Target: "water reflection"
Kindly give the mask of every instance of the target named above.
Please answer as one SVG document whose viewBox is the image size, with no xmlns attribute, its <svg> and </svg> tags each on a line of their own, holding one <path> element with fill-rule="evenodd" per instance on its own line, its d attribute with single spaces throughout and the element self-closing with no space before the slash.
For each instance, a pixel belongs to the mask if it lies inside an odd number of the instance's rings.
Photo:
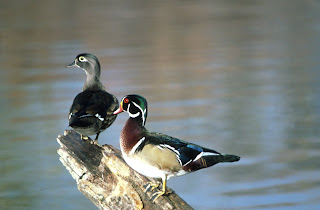
<svg viewBox="0 0 320 210">
<path fill-rule="evenodd" d="M 91 52 L 98 56 L 102 65 L 102 80 L 109 90 L 119 98 L 128 93 L 140 93 L 149 100 L 150 110 L 147 126 L 149 130 L 159 131 L 242 157 L 240 163 L 219 165 L 187 176 L 170 180 L 168 184 L 172 188 L 196 209 L 282 209 L 291 208 L 316 209 L 319 205 L 320 180 L 319 175 L 319 143 L 320 103 L 318 95 L 320 89 L 319 76 L 319 3 L 315 1 L 296 2 L 292 1 L 221 1 L 145 2 L 81 1 L 74 2 L 54 1 L 28 1 L 3 3 L 0 9 L 0 60 L 2 65 L 0 72 L 1 111 L 1 133 L 3 138 L 0 155 L 3 176 L 0 177 L 0 206 L 6 209 L 18 208 L 35 209 L 96 209 L 76 188 L 75 182 L 58 160 L 56 137 L 67 128 L 66 116 L 73 98 L 81 89 L 85 76 L 81 70 L 64 68 L 79 52 Z M 118 137 L 127 115 L 120 115 L 112 128 L 101 134 L 101 144 L 108 143 L 119 147 Z"/>
</svg>

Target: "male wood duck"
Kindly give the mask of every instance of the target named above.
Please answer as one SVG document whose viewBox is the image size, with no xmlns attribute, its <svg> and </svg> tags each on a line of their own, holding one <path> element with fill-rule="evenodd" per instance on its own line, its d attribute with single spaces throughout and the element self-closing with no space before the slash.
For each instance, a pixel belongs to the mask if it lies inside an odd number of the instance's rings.
<svg viewBox="0 0 320 210">
<path fill-rule="evenodd" d="M 128 165 L 138 172 L 146 176 L 156 178 L 162 178 L 162 189 L 159 191 L 152 194 L 152 198 L 153 202 L 162 195 L 166 194 L 166 183 L 169 178 L 176 176 L 180 176 L 200 169 L 209 167 L 221 162 L 232 162 L 239 161 L 241 158 L 235 155 L 222 154 L 214 150 L 210 149 L 169 136 L 161 133 L 149 132 L 145 127 L 148 110 L 147 109 L 147 102 L 145 98 L 139 95 L 127 95 L 122 98 L 119 109 L 114 112 L 114 114 L 118 114 L 124 111 L 128 113 L 130 117 L 122 130 L 120 137 L 120 142 L 122 154 Z M 147 186 L 146 191 L 149 189 L 153 190 L 160 185 L 156 183 L 149 183 Z"/>
<path fill-rule="evenodd" d="M 81 134 L 81 140 L 89 139 L 88 135 L 96 135 L 96 137 L 92 143 L 97 145 L 98 141 L 99 134 L 111 125 L 115 120 L 117 116 L 112 114 L 120 106 L 117 99 L 113 94 L 108 93 L 100 81 L 100 64 L 96 56 L 88 53 L 84 53 L 78 55 L 75 60 L 70 64 L 66 67 L 78 67 L 84 70 L 86 74 L 86 80 L 83 87 L 82 92 L 78 94 L 75 98 L 71 107 L 69 111 L 69 126 L 73 128 L 76 131 Z"/>
</svg>

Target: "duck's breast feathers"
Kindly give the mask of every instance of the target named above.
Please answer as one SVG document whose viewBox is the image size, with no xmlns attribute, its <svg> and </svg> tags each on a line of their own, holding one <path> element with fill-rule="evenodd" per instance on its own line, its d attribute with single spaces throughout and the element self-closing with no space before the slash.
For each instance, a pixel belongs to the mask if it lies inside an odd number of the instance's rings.
<svg viewBox="0 0 320 210">
<path fill-rule="evenodd" d="M 196 161 L 203 156 L 210 155 L 220 155 L 220 153 L 214 150 L 202 147 L 198 145 L 187 142 L 167 135 L 159 133 L 150 133 L 148 137 L 147 138 L 147 142 L 151 144 L 155 144 L 160 146 L 161 147 L 170 149 L 172 152 L 176 153 L 182 166 L 184 166 L 194 161 Z"/>
<path fill-rule="evenodd" d="M 105 91 L 86 91 L 79 93 L 75 98 L 69 112 L 69 119 L 73 116 L 77 118 L 90 117 L 95 117 L 102 121 L 104 121 L 107 116 L 112 114 L 118 107 L 118 102 L 116 98 L 112 95 Z"/>
</svg>

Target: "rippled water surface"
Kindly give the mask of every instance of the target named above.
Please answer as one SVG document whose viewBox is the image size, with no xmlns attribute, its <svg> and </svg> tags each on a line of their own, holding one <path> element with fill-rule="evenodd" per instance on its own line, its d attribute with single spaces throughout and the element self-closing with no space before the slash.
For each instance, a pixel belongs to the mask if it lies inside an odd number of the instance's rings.
<svg viewBox="0 0 320 210">
<path fill-rule="evenodd" d="M 149 105 L 149 115 L 147 125 L 148 130 L 161 132 L 227 153 L 242 156 L 241 161 L 233 164 L 222 164 L 181 177 L 170 179 L 168 185 L 196 209 L 320 209 L 320 130 L 320 5 L 318 1 L 246 1 L 160 1 L 156 3 L 148 1 L 132 1 L 128 2 L 95 0 L 91 1 L 4 1 L 0 8 L 0 46 L 1 138 L 0 157 L 1 165 L 0 188 L 0 209 L 97 209 L 94 205 L 77 190 L 76 183 L 58 160 L 56 137 L 68 128 L 67 113 L 74 97 L 81 89 L 86 75 L 79 69 L 65 69 L 65 65 L 71 63 L 78 53 L 91 52 L 98 57 L 102 66 L 102 83 L 120 99 L 127 93 L 137 93 L 147 97 Z M 111 144 L 119 148 L 119 134 L 128 116 L 122 113 L 108 130 L 100 135 L 100 144 Z"/>
</svg>

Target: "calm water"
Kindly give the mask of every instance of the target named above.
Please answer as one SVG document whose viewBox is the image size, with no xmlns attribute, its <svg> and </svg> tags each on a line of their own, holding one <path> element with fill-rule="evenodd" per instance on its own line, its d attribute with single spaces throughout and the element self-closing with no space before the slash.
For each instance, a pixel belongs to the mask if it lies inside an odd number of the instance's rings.
<svg viewBox="0 0 320 210">
<path fill-rule="evenodd" d="M 128 93 L 137 93 L 145 96 L 149 103 L 148 129 L 165 133 L 227 153 L 236 154 L 242 157 L 240 162 L 232 164 L 223 164 L 185 176 L 169 180 L 168 185 L 196 209 L 320 209 L 320 128 L 320 3 L 314 0 L 304 1 L 285 0 L 281 1 L 163 1 L 156 3 L 145 1 L 125 2 L 96 0 L 92 1 L 2 1 L 0 11 L 0 46 L 1 138 L 0 157 L 1 165 L 0 188 L 0 209 L 97 209 L 94 205 L 78 191 L 75 182 L 59 161 L 56 137 L 68 128 L 67 113 L 74 97 L 81 89 L 86 75 L 79 69 L 65 69 L 65 65 L 70 63 L 79 52 L 91 52 L 99 58 L 103 69 L 102 80 L 109 90 L 119 98 Z M 119 148 L 119 134 L 128 116 L 124 114 L 119 116 L 114 125 L 100 136 L 100 144 L 112 144 Z"/>
</svg>

